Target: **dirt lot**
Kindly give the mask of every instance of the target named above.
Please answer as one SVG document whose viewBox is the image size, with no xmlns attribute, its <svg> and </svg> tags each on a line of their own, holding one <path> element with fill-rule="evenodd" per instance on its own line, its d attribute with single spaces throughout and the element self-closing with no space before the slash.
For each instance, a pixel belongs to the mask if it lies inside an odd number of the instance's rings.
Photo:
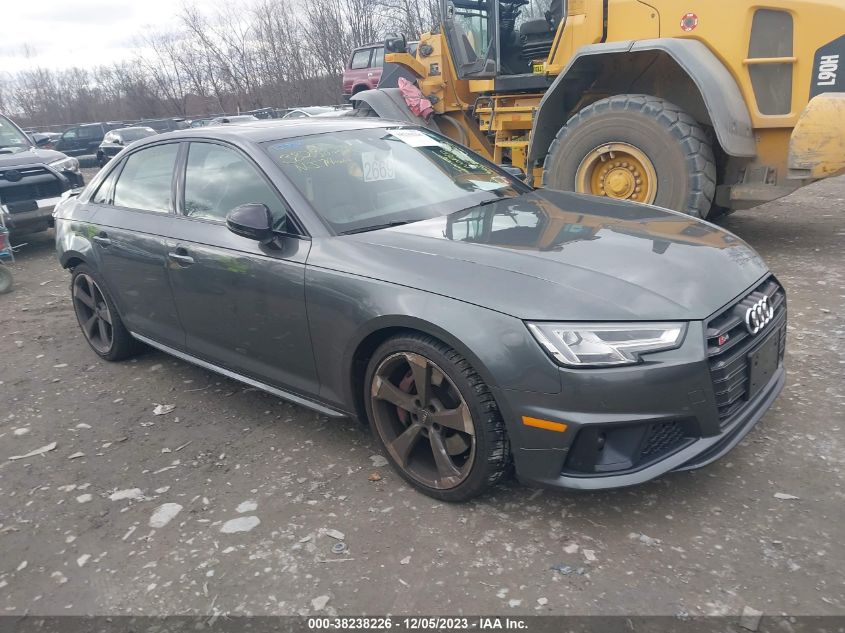
<svg viewBox="0 0 845 633">
<path fill-rule="evenodd" d="M 775 406 L 743 443 L 718 463 L 693 473 L 673 474 L 634 489 L 590 494 L 528 489 L 512 481 L 481 500 L 461 506 L 438 503 L 412 491 L 380 461 L 368 432 L 354 422 L 330 420 L 154 351 L 119 365 L 102 362 L 88 348 L 77 328 L 68 297 L 68 275 L 57 265 L 50 234 L 28 237 L 15 265 L 16 290 L 0 300 L 0 614 L 327 613 L 532 614 L 737 614 L 747 605 L 770 614 L 845 614 L 845 257 L 845 178 L 812 186 L 787 199 L 727 218 L 723 223 L 758 249 L 787 287 L 790 304 L 787 387 Z M 342 532 L 349 551 L 338 556 L 325 529 Z M 38 457 L 8 460 L 53 443 L 55 448 Z M 171 414 L 153 415 L 155 404 L 176 405 Z M 375 470 L 383 479 L 368 481 Z"/>
</svg>

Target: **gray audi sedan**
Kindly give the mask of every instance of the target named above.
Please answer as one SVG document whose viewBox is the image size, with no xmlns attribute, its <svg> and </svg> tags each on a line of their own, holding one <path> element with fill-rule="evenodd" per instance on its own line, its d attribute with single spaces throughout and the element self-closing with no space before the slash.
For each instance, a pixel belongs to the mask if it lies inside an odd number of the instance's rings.
<svg viewBox="0 0 845 633">
<path fill-rule="evenodd" d="M 468 500 L 497 482 L 513 468 L 522 481 L 565 488 L 600 489 L 638 484 L 670 471 L 703 467 L 734 447 L 769 408 L 784 384 L 785 292 L 758 255 L 736 236 L 713 225 L 664 209 L 529 187 L 500 168 L 428 129 L 374 119 L 311 119 L 182 130 L 145 139 L 120 152 L 77 197 L 67 197 L 56 210 L 58 257 L 70 274 L 73 305 L 83 334 L 96 354 L 109 361 L 125 359 L 147 345 L 332 417 L 349 416 L 368 422 L 379 445 L 401 476 L 426 494 L 448 501 Z"/>
</svg>

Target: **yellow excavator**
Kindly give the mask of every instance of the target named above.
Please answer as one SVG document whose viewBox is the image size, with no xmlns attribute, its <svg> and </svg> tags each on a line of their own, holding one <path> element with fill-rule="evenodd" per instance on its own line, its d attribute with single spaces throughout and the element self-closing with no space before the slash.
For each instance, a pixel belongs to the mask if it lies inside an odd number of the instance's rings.
<svg viewBox="0 0 845 633">
<path fill-rule="evenodd" d="M 441 16 L 439 32 L 422 34 L 414 56 L 407 53 L 404 36 L 386 39 L 386 66 L 378 88 L 353 95 L 354 116 L 377 116 L 428 125 L 497 162 L 522 169 L 529 183 L 668 207 L 703 219 L 777 199 L 810 182 L 845 172 L 845 39 L 845 2 L 841 0 L 772 0 L 765 3 L 719 0 L 439 0 Z M 410 110 L 397 86 L 399 76 L 414 81 L 433 106 L 434 115 L 426 122 Z"/>
</svg>

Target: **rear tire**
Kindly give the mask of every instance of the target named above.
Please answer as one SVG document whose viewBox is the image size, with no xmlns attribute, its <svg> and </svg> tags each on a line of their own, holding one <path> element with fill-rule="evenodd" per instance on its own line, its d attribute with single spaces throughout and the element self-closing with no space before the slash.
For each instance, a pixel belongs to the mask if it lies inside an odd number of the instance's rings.
<svg viewBox="0 0 845 633">
<path fill-rule="evenodd" d="M 550 147 L 544 170 L 543 184 L 552 188 L 649 203 L 673 209 L 698 218 L 707 218 L 711 210 L 716 184 L 716 169 L 712 147 L 705 131 L 690 115 L 666 100 L 648 95 L 621 95 L 600 100 L 580 110 L 560 130 Z M 602 151 L 607 147 L 618 150 L 621 164 L 613 176 L 607 171 L 617 153 Z M 610 179 L 615 175 L 618 179 L 611 184 Z M 651 195 L 645 196 L 651 186 Z"/>
<path fill-rule="evenodd" d="M 503 419 L 488 386 L 466 360 L 450 347 L 425 334 L 409 333 L 388 339 L 374 353 L 368 365 L 364 381 L 366 409 L 372 432 L 383 453 L 397 471 L 408 483 L 429 496 L 449 502 L 466 501 L 481 494 L 502 479 L 509 470 L 510 449 Z M 420 389 L 418 383 L 427 385 Z"/>
<path fill-rule="evenodd" d="M 118 361 L 136 355 L 144 346 L 130 334 L 124 325 L 102 279 L 95 271 L 85 264 L 80 264 L 73 269 L 71 281 L 71 298 L 79 325 L 90 347 L 102 358 L 109 361 Z"/>
</svg>

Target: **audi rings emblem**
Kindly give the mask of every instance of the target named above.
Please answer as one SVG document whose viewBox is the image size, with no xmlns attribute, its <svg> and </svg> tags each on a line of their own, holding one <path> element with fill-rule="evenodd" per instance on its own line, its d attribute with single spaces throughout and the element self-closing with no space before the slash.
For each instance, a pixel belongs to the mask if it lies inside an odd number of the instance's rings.
<svg viewBox="0 0 845 633">
<path fill-rule="evenodd" d="M 748 331 L 753 335 L 762 330 L 772 319 L 774 315 L 774 308 L 770 305 L 768 296 L 765 296 L 747 309 L 745 315 L 745 324 Z"/>
</svg>

